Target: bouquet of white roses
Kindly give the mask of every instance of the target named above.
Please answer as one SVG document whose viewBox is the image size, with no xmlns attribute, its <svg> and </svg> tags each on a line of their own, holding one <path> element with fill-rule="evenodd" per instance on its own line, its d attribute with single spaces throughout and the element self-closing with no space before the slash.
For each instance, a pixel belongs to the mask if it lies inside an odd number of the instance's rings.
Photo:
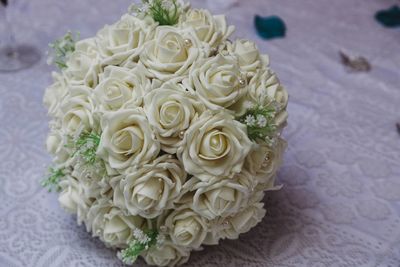
<svg viewBox="0 0 400 267">
<path fill-rule="evenodd" d="M 161 266 L 181 264 L 188 260 L 190 252 L 204 245 L 215 245 L 222 239 L 237 239 L 240 234 L 248 231 L 262 220 L 265 214 L 262 201 L 265 191 L 275 189 L 274 177 L 281 162 L 286 143 L 279 135 L 286 123 L 288 94 L 268 65 L 268 57 L 259 53 L 255 44 L 247 40 L 229 41 L 234 28 L 227 25 L 224 15 L 213 15 L 207 10 L 191 8 L 182 2 L 175 1 L 153 0 L 135 6 L 115 24 L 106 26 L 93 38 L 76 41 L 77 37 L 70 33 L 53 44 L 54 51 L 53 60 L 62 71 L 53 74 L 55 82 L 46 90 L 44 101 L 51 117 L 47 148 L 54 157 L 50 175 L 42 184 L 59 190 L 59 201 L 65 209 L 77 215 L 78 224 L 84 223 L 89 231 L 110 247 L 120 249 L 118 256 L 127 264 L 133 263 L 140 255 L 148 264 Z"/>
</svg>

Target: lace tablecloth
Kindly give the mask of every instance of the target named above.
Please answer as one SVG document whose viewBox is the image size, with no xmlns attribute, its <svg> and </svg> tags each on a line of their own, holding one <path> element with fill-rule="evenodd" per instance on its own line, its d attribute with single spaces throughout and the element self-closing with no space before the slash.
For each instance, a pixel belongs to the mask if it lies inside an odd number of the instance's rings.
<svg viewBox="0 0 400 267">
<path fill-rule="evenodd" d="M 400 137 L 394 124 L 400 120 L 400 29 L 385 29 L 373 19 L 374 12 L 399 2 L 392 0 L 297 0 L 248 0 L 244 1 L 224 0 L 198 0 L 193 5 L 228 14 L 230 22 L 237 26 L 237 36 L 256 40 L 260 48 L 270 54 L 272 65 L 291 94 L 289 125 L 285 133 L 289 145 L 278 181 L 285 185 L 281 191 L 270 193 L 266 199 L 268 214 L 261 224 L 235 241 L 223 241 L 218 247 L 207 247 L 202 251 L 193 253 L 187 266 L 358 266 L 399 267 L 400 262 Z M 60 208 L 55 194 L 49 194 L 38 185 L 50 160 L 44 148 L 47 126 L 46 112 L 42 105 L 42 94 L 49 83 L 51 69 L 44 60 L 30 69 L 13 74 L 0 74 L 0 266 L 108 266 L 122 266 L 113 252 L 76 225 L 75 219 Z M 74 0 L 64 1 L 44 0 L 16 1 L 19 14 L 14 17 L 19 40 L 37 45 L 44 54 L 48 43 L 69 29 L 79 29 L 83 37 L 93 36 L 102 24 L 114 22 L 130 4 L 129 0 Z M 288 26 L 287 37 L 266 42 L 257 37 L 253 24 L 254 14 L 265 15 L 280 15 Z M 340 63 L 338 50 L 368 58 L 372 66 L 372 72 L 349 73 Z"/>
</svg>

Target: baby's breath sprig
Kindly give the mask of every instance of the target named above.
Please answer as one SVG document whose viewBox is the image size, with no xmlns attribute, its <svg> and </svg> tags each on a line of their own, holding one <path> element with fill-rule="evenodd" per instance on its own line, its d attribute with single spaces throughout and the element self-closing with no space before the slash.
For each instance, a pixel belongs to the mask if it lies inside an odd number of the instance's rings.
<svg viewBox="0 0 400 267">
<path fill-rule="evenodd" d="M 135 4 L 130 7 L 130 11 L 138 15 L 142 15 L 146 16 L 147 15 L 153 18 L 157 22 L 161 25 L 168 25 L 172 26 L 178 23 L 181 12 L 181 8 L 179 4 L 178 4 L 176 0 L 142 0 L 142 5 L 135 5 Z"/>
<path fill-rule="evenodd" d="M 49 55 L 48 62 L 49 65 L 54 64 L 60 69 L 63 69 L 67 67 L 66 62 L 68 58 L 75 50 L 75 44 L 80 37 L 80 36 L 79 32 L 74 34 L 70 31 L 62 37 L 49 44 L 49 46 L 52 50 L 53 51 L 49 51 Z"/>
<path fill-rule="evenodd" d="M 56 169 L 52 167 L 50 167 L 48 177 L 41 182 L 41 185 L 46 188 L 47 188 L 50 193 L 53 190 L 60 191 L 59 183 L 61 179 L 65 176 L 64 171 L 64 169 Z"/>
<path fill-rule="evenodd" d="M 273 122 L 277 112 L 277 108 L 272 105 L 268 106 L 256 106 L 248 109 L 244 115 L 238 118 L 238 122 L 239 121 L 247 126 L 248 135 L 250 139 L 254 141 L 258 139 L 261 139 L 267 142 L 268 144 L 273 145 L 276 138 L 277 132 L 277 125 Z"/>
<path fill-rule="evenodd" d="M 77 156 L 87 165 L 94 165 L 98 163 L 99 159 L 97 155 L 97 150 L 100 143 L 100 139 L 101 139 L 100 135 L 96 133 L 92 133 L 84 132 L 83 133 L 79 135 L 76 139 L 71 142 L 73 142 L 71 146 L 74 150 L 74 152 L 72 156 Z"/>
<path fill-rule="evenodd" d="M 122 250 L 118 253 L 118 257 L 126 264 L 133 264 L 141 253 L 146 250 L 154 246 L 159 244 L 161 239 L 159 238 L 163 235 L 159 235 L 158 231 L 154 230 L 147 230 L 145 232 L 138 228 L 133 231 L 133 235 L 134 239 L 130 242 L 128 248 Z"/>
</svg>

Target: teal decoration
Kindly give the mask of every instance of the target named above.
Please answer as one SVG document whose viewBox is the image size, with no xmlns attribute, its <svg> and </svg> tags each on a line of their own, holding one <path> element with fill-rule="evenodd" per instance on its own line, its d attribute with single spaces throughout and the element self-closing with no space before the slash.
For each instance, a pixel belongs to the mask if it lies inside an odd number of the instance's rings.
<svg viewBox="0 0 400 267">
<path fill-rule="evenodd" d="M 264 39 L 282 38 L 285 36 L 286 32 L 286 27 L 284 22 L 280 17 L 276 16 L 263 17 L 256 15 L 254 21 L 254 22 L 258 35 Z"/>
<path fill-rule="evenodd" d="M 399 6 L 395 5 L 388 9 L 379 11 L 375 14 L 375 18 L 378 22 L 384 26 L 389 28 L 398 27 L 400 26 L 400 10 Z"/>
</svg>

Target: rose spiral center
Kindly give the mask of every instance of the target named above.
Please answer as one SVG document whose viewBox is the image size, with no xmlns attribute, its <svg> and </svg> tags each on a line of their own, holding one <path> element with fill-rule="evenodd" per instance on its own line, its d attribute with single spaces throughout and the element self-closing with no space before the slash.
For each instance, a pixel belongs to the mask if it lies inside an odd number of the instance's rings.
<svg viewBox="0 0 400 267">
<path fill-rule="evenodd" d="M 212 160 L 221 158 L 225 156 L 230 152 L 231 148 L 229 137 L 223 132 L 219 130 L 215 129 L 215 130 L 209 132 L 205 134 L 202 140 L 200 148 L 200 157 L 207 160 Z"/>
</svg>

